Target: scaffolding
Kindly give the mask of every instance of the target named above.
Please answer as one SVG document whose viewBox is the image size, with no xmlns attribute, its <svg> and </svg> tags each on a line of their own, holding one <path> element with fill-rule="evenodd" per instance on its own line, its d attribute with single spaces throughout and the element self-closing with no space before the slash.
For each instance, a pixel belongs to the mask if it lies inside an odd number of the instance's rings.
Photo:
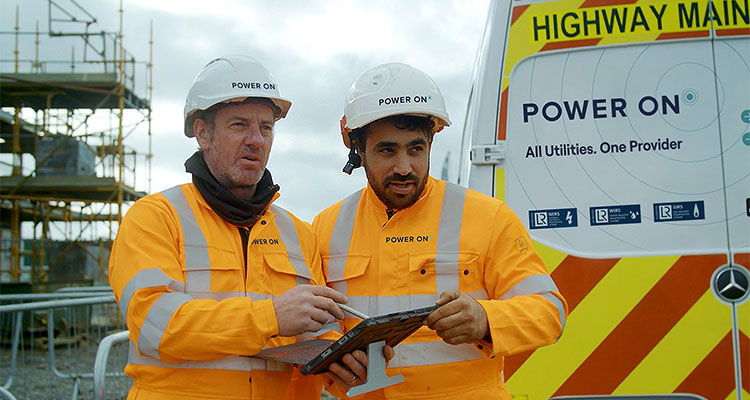
<svg viewBox="0 0 750 400">
<path fill-rule="evenodd" d="M 16 6 L 14 29 L 0 28 L 0 103 L 0 282 L 28 282 L 33 285 L 47 282 L 98 281 L 106 280 L 106 265 L 111 244 L 127 206 L 151 190 L 151 105 L 153 82 L 153 27 L 149 29 L 147 62 L 139 61 L 123 47 L 123 5 L 119 2 L 119 32 L 110 32 L 100 29 L 96 18 L 73 0 L 47 0 L 47 30 L 40 31 L 38 20 L 33 30 L 23 30 L 18 20 L 25 7 L 41 9 L 36 0 Z"/>
</svg>

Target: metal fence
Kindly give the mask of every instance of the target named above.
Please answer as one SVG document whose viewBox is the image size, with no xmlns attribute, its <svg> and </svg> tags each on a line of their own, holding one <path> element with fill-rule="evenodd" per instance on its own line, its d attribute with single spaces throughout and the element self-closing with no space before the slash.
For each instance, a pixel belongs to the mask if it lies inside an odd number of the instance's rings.
<svg viewBox="0 0 750 400">
<path fill-rule="evenodd" d="M 54 399 L 66 398 L 77 399 L 124 399 L 132 382 L 122 371 L 127 362 L 127 346 L 118 345 L 127 341 L 114 342 L 111 338 L 105 341 L 108 336 L 124 330 L 117 306 L 109 287 L 67 288 L 50 293 L 0 295 L 0 349 L 2 353 L 0 364 L 0 398 L 17 399 L 47 398 Z M 94 367 L 98 363 L 98 371 L 108 371 L 95 379 Z M 107 353 L 97 359 L 97 350 L 106 347 Z M 95 380 L 99 385 L 95 393 Z"/>
</svg>

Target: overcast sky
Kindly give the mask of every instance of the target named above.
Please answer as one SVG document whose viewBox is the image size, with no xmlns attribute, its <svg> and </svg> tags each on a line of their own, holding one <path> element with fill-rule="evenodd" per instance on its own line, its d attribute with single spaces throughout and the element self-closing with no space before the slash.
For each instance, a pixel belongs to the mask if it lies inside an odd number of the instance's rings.
<svg viewBox="0 0 750 400">
<path fill-rule="evenodd" d="M 269 68 L 279 84 L 281 95 L 291 100 L 293 105 L 287 118 L 279 122 L 268 168 L 281 188 L 281 196 L 277 204 L 287 208 L 304 220 L 311 221 L 316 213 L 363 186 L 366 182 L 362 168 L 349 177 L 341 172 L 348 152 L 341 142 L 338 125 L 343 111 L 345 94 L 352 81 L 369 68 L 385 62 L 406 62 L 431 75 L 442 90 L 453 125 L 436 136 L 431 157 L 431 175 L 440 177 L 446 154 L 450 151 L 449 180 L 456 182 L 462 128 L 470 89 L 474 62 L 484 26 L 489 0 L 381 1 L 360 0 L 352 1 L 238 1 L 224 0 L 202 1 L 124 0 L 124 47 L 139 60 L 149 61 L 149 23 L 153 21 L 153 148 L 152 191 L 156 192 L 191 179 L 184 171 L 183 163 L 197 147 L 195 140 L 186 138 L 182 132 L 182 114 L 186 94 L 196 74 L 212 58 L 227 54 L 246 54 L 258 58 Z M 33 31 L 37 20 L 41 31 L 47 31 L 48 2 L 44 0 L 3 0 L 0 4 L 0 30 L 7 32 L 14 29 L 16 4 L 20 4 L 20 27 L 22 31 Z M 119 29 L 118 0 L 77 0 L 98 22 L 92 31 L 115 31 Z M 13 59 L 7 36 L 2 42 L 2 59 Z M 146 153 L 145 140 L 135 137 L 129 143 L 140 152 Z M 21 57 L 33 58 L 33 46 L 22 44 Z M 67 0 L 54 0 L 68 11 L 78 10 Z M 60 49 L 69 59 L 73 49 Z M 11 66 L 4 62 L 1 69 L 7 72 Z"/>
</svg>

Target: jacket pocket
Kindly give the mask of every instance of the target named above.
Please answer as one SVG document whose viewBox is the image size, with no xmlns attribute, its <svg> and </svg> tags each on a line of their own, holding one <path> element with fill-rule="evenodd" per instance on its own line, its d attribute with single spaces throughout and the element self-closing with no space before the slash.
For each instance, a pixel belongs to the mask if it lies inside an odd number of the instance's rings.
<svg viewBox="0 0 750 400">
<path fill-rule="evenodd" d="M 295 255 L 283 253 L 263 253 L 264 262 L 271 274 L 269 283 L 272 289 L 272 293 L 278 295 L 295 286 L 301 284 L 310 284 L 312 277 L 306 262 L 302 257 Z"/>
<path fill-rule="evenodd" d="M 370 263 L 371 255 L 367 254 L 342 254 L 344 255 L 324 256 L 322 260 L 324 270 L 328 286 L 348 296 L 352 294 L 347 291 L 348 282 L 364 275 Z"/>
<path fill-rule="evenodd" d="M 441 292 L 455 290 L 470 292 L 483 282 L 478 253 L 474 252 L 444 252 L 437 255 L 433 253 L 412 254 L 409 258 L 409 284 L 410 294 L 434 294 L 436 301 Z"/>
<path fill-rule="evenodd" d="M 242 266 L 237 263 L 232 252 L 204 247 L 206 260 L 197 259 L 188 261 L 186 266 L 181 267 L 185 278 L 185 292 L 195 298 L 200 299 L 210 298 L 220 300 L 229 297 L 243 296 L 244 290 Z M 211 256 L 209 262 L 209 248 Z"/>
<path fill-rule="evenodd" d="M 322 259 L 323 266 L 326 276 L 327 283 L 339 282 L 349 280 L 364 274 L 370 262 L 371 255 L 367 254 L 342 254 L 344 255 L 324 256 Z"/>
</svg>

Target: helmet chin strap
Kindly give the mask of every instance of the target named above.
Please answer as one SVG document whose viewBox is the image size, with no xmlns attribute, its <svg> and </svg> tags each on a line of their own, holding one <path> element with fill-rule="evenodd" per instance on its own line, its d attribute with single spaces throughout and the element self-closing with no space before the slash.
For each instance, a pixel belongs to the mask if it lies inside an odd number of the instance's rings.
<svg viewBox="0 0 750 400">
<path fill-rule="evenodd" d="M 357 168 L 361 167 L 361 157 L 356 153 L 355 149 L 355 145 L 352 133 L 351 131 L 348 133 L 350 141 L 350 151 L 348 155 L 348 160 L 346 164 L 343 169 L 343 172 L 351 176 L 352 171 Z"/>
</svg>

